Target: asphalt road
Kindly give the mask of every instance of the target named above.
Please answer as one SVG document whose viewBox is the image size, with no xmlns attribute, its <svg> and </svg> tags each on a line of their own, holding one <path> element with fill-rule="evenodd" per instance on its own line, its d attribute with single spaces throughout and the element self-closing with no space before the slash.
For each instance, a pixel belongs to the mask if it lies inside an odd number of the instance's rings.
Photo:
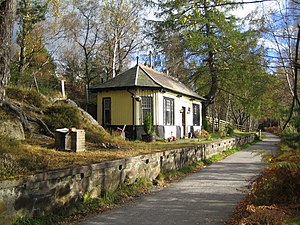
<svg viewBox="0 0 300 225">
<path fill-rule="evenodd" d="M 208 167 L 190 175 L 162 190 L 143 197 L 120 207 L 94 216 L 89 217 L 77 224 L 80 225 L 177 225 L 193 225 L 197 224 L 204 225 L 221 225 L 229 218 L 235 207 L 248 190 L 247 188 L 250 179 L 259 174 L 264 165 L 261 161 L 261 156 L 256 151 L 266 150 L 275 153 L 279 142 L 279 138 L 269 133 L 264 133 L 265 137 L 263 141 L 230 156 Z"/>
</svg>

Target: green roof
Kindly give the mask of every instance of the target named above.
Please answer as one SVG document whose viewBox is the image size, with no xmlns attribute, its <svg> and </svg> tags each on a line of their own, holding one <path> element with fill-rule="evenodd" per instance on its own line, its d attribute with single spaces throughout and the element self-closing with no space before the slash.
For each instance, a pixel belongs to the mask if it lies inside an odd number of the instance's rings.
<svg viewBox="0 0 300 225">
<path fill-rule="evenodd" d="M 147 66 L 142 65 L 138 63 L 137 65 L 124 72 L 117 76 L 97 86 L 91 87 L 90 90 L 94 92 L 98 91 L 113 90 L 111 89 L 120 90 L 134 88 L 151 89 L 164 90 L 168 90 L 175 93 L 198 99 L 205 100 L 205 99 L 179 81 L 171 77 L 157 71 Z"/>
</svg>

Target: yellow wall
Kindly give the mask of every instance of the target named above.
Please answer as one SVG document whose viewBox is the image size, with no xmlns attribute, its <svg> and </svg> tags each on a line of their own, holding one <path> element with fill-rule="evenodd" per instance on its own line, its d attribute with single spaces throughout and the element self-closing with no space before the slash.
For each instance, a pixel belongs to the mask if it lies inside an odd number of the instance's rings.
<svg viewBox="0 0 300 225">
<path fill-rule="evenodd" d="M 110 97 L 111 99 L 111 125 L 132 125 L 132 98 L 130 93 L 126 91 L 122 90 L 124 91 L 109 91 L 98 93 L 97 101 L 97 119 L 100 124 L 102 124 L 102 99 Z"/>
<path fill-rule="evenodd" d="M 153 99 L 153 123 L 154 125 L 158 125 L 157 120 L 158 111 L 157 110 L 157 99 L 158 91 L 152 90 L 137 90 L 136 92 L 136 96 L 145 96 L 152 97 Z M 135 121 L 136 125 L 143 125 L 142 117 L 141 112 L 141 102 L 137 101 L 135 101 L 135 108 L 136 114 Z"/>
</svg>

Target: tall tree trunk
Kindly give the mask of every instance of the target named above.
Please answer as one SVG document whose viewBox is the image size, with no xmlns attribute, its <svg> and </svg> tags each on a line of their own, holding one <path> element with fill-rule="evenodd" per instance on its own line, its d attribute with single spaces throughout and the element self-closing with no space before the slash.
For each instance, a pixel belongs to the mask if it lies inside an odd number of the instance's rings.
<svg viewBox="0 0 300 225">
<path fill-rule="evenodd" d="M 10 76 L 10 67 L 12 40 L 13 23 L 14 21 L 16 10 L 16 4 L 17 4 L 16 0 L 0 0 L 0 47 L 1 45 L 0 54 L 0 106 L 2 105 L 6 98 L 6 90 Z"/>
<path fill-rule="evenodd" d="M 219 87 L 218 80 L 218 76 L 215 70 L 214 61 L 214 55 L 213 48 L 212 48 L 209 43 L 207 46 L 207 49 L 209 49 L 207 58 L 207 62 L 211 79 L 210 89 L 207 95 L 205 96 L 204 96 L 206 100 L 203 103 L 203 107 L 204 105 L 202 112 L 206 113 L 205 114 L 205 115 L 208 114 L 203 111 L 206 110 L 207 110 L 208 106 L 213 103 L 215 97 L 218 91 Z M 205 23 L 206 31 L 206 36 L 209 37 L 212 35 L 211 27 L 209 23 L 207 23 L 206 25 Z M 204 129 L 208 129 L 207 124 L 204 120 L 207 118 L 203 117 L 203 121 Z M 207 8 L 204 9 L 205 15 L 208 15 Z M 204 3 L 205 7 L 207 4 L 205 1 Z"/>
<path fill-rule="evenodd" d="M 298 60 L 299 51 L 300 37 L 300 25 L 298 25 L 298 32 L 297 36 L 296 47 L 294 64 L 294 80 L 293 97 L 292 105 L 291 107 L 289 116 L 286 122 L 283 127 L 283 131 L 284 130 L 290 121 L 292 117 L 294 111 L 294 107 L 296 106 L 300 107 L 300 102 L 298 96 L 298 87 L 297 83 L 298 79 L 298 70 L 300 66 L 299 67 Z M 299 113 L 299 107 L 298 109 L 297 113 Z"/>
<path fill-rule="evenodd" d="M 115 32 L 114 47 L 113 53 L 112 66 L 112 77 L 113 79 L 116 75 L 116 61 L 117 55 L 118 39 L 118 34 L 116 30 Z"/>
</svg>

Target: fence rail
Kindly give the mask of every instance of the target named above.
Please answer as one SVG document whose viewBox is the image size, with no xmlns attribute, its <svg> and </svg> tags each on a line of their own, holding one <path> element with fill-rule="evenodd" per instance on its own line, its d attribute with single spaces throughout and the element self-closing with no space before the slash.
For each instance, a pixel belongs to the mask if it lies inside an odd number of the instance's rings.
<svg viewBox="0 0 300 225">
<path fill-rule="evenodd" d="M 216 118 L 208 117 L 206 117 L 207 119 L 208 124 L 213 127 L 213 129 L 218 131 L 223 130 L 225 130 L 227 126 L 230 126 L 235 129 L 239 130 L 243 132 L 248 132 L 252 131 L 249 126 L 242 125 L 238 124 L 233 124 L 230 122 Z"/>
</svg>

